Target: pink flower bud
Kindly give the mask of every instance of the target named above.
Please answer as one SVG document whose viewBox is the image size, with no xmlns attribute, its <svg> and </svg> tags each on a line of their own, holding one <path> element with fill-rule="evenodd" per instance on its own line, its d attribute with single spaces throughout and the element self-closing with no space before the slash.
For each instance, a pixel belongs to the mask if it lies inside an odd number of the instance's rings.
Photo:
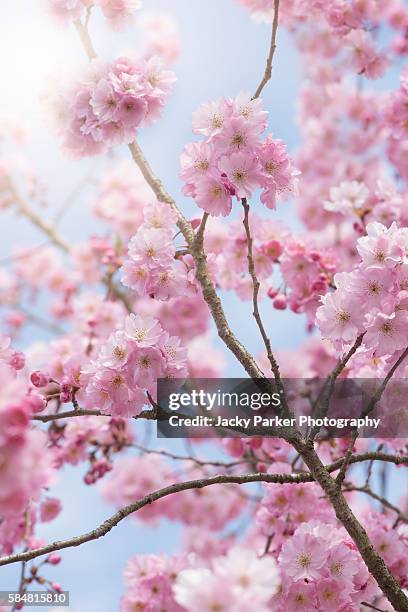
<svg viewBox="0 0 408 612">
<path fill-rule="evenodd" d="M 278 290 L 272 287 L 271 286 L 268 290 L 267 294 L 269 298 L 274 299 L 278 294 Z"/>
<path fill-rule="evenodd" d="M 297 313 L 299 312 L 300 308 L 301 305 L 297 302 L 296 301 L 292 301 L 290 305 L 290 308 L 292 312 Z"/>
<path fill-rule="evenodd" d="M 32 413 L 39 413 L 43 411 L 47 406 L 47 402 L 45 398 L 37 393 L 33 392 L 26 395 L 26 401 Z"/>
<path fill-rule="evenodd" d="M 31 382 L 35 387 L 39 388 L 43 387 L 47 385 L 49 381 L 49 376 L 42 372 L 38 370 L 31 373 L 30 378 Z"/>
<path fill-rule="evenodd" d="M 55 582 L 52 582 L 51 584 L 51 588 L 55 591 L 59 593 L 61 593 L 63 589 L 62 589 L 61 585 Z"/>
<path fill-rule="evenodd" d="M 362 235 L 365 233 L 363 226 L 360 223 L 356 222 L 353 224 L 353 228 L 357 234 Z"/>
<path fill-rule="evenodd" d="M 84 477 L 84 483 L 88 485 L 94 484 L 95 480 L 95 479 L 92 474 L 88 472 Z"/>
<path fill-rule="evenodd" d="M 285 310 L 287 307 L 287 300 L 285 295 L 283 294 L 278 294 L 274 300 L 273 303 L 274 308 L 278 310 Z"/>
<path fill-rule="evenodd" d="M 195 219 L 190 220 L 190 222 L 192 226 L 193 229 L 195 229 L 199 227 L 201 223 L 201 219 L 197 218 L 193 218 Z"/>
<path fill-rule="evenodd" d="M 61 557 L 57 553 L 53 553 L 47 558 L 47 562 L 52 565 L 56 565 L 60 563 L 61 561 Z"/>
</svg>

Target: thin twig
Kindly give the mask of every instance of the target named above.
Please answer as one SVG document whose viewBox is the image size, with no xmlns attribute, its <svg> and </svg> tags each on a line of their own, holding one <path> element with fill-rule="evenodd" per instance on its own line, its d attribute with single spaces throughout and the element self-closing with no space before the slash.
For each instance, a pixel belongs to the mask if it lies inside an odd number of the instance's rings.
<svg viewBox="0 0 408 612">
<path fill-rule="evenodd" d="M 362 605 L 378 612 L 386 612 L 386 611 L 375 606 L 367 602 L 364 601 L 360 603 Z"/>
<path fill-rule="evenodd" d="M 93 46 L 91 39 L 89 35 L 88 28 L 89 18 L 86 18 L 85 26 L 79 19 L 74 22 L 74 25 L 80 38 L 89 60 L 90 62 L 96 58 L 96 53 Z"/>
<path fill-rule="evenodd" d="M 32 417 L 32 420 L 41 422 L 45 423 L 62 419 L 70 418 L 74 417 L 91 416 L 98 416 L 108 418 L 112 415 L 104 414 L 98 410 L 84 409 L 77 409 L 75 410 L 58 413 L 42 415 L 41 414 L 37 414 Z M 143 419 L 152 420 L 156 419 L 156 412 L 153 410 L 144 410 L 140 414 L 131 418 L 138 420 Z"/>
<path fill-rule="evenodd" d="M 349 445 L 344 459 L 338 474 L 336 478 L 336 483 L 339 488 L 342 484 L 346 475 L 346 472 L 351 460 L 355 442 L 354 436 L 352 436 Z"/>
<path fill-rule="evenodd" d="M 344 357 L 340 359 L 336 366 L 327 378 L 317 398 L 314 403 L 313 409 L 316 417 L 320 418 L 327 415 L 330 405 L 330 400 L 334 392 L 336 381 L 345 368 L 349 361 L 361 345 L 365 333 L 358 335 L 354 343 Z M 320 430 L 320 427 L 316 426 L 311 429 L 309 437 L 312 441 Z"/>
<path fill-rule="evenodd" d="M 271 545 L 273 540 L 274 534 L 268 536 L 266 541 L 265 548 L 263 552 L 262 556 L 266 556 L 269 552 L 270 548 Z"/>
<path fill-rule="evenodd" d="M 203 467 L 209 466 L 216 467 L 223 467 L 227 469 L 239 465 L 248 464 L 248 461 L 240 461 L 230 462 L 214 461 L 200 460 L 192 456 L 183 456 L 174 454 L 170 452 L 164 450 L 150 449 L 142 445 L 134 444 L 130 444 L 129 446 L 137 449 L 147 454 L 155 454 L 159 455 L 175 460 L 190 462 Z"/>
<path fill-rule="evenodd" d="M 51 239 L 51 241 L 65 252 L 68 253 L 70 249 L 68 243 L 60 236 L 52 225 L 43 220 L 42 216 L 36 213 L 22 198 L 17 191 L 15 187 L 10 180 L 10 189 L 13 195 L 13 203 L 18 211 L 31 221 L 38 228 Z"/>
<path fill-rule="evenodd" d="M 365 481 L 365 485 L 363 486 L 367 487 L 369 486 L 373 468 L 375 460 L 373 459 L 371 460 L 370 461 L 367 470 L 366 480 Z M 382 449 L 384 445 L 382 444 L 381 443 L 378 447 L 377 451 L 380 452 Z"/>
<path fill-rule="evenodd" d="M 279 0 L 274 0 L 274 16 L 272 26 L 272 31 L 270 47 L 265 70 L 263 77 L 254 94 L 253 99 L 257 99 L 261 94 L 263 89 L 268 82 L 271 78 L 272 74 L 272 67 L 273 59 L 276 48 L 276 38 L 278 25 L 279 7 Z"/>
<path fill-rule="evenodd" d="M 388 372 L 379 388 L 377 390 L 371 399 L 368 405 L 362 414 L 362 418 L 366 417 L 375 407 L 378 402 L 381 398 L 384 391 L 388 383 L 394 374 L 397 369 L 402 363 L 408 355 L 408 346 L 400 356 Z"/>
<path fill-rule="evenodd" d="M 397 507 L 390 502 L 384 497 L 375 493 L 369 486 L 364 486 L 360 487 L 349 484 L 345 484 L 345 491 L 353 491 L 360 492 L 366 494 L 372 498 L 380 503 L 385 507 L 395 512 L 401 521 L 408 523 L 408 515 L 402 511 Z"/>
<path fill-rule="evenodd" d="M 260 283 L 257 276 L 255 266 L 253 255 L 253 240 L 250 228 L 249 215 L 250 208 L 245 197 L 241 200 L 244 211 L 243 225 L 245 229 L 247 244 L 247 250 L 248 270 L 252 280 L 253 290 L 252 299 L 253 311 L 253 315 L 261 335 L 267 354 L 268 360 L 275 378 L 276 383 L 281 396 L 282 405 L 285 413 L 289 412 L 278 363 L 272 351 L 271 343 L 265 329 L 259 309 L 259 295 Z"/>
</svg>

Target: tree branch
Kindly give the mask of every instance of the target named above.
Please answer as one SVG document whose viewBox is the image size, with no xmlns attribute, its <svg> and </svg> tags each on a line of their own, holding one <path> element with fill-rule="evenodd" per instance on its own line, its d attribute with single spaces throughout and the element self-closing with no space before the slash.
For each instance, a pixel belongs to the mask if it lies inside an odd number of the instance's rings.
<svg viewBox="0 0 408 612">
<path fill-rule="evenodd" d="M 78 546 L 84 543 L 98 539 L 106 535 L 126 517 L 153 502 L 172 494 L 191 489 L 199 489 L 217 484 L 245 484 L 255 482 L 265 482 L 282 484 L 287 483 L 304 482 L 304 476 L 298 475 L 255 473 L 243 475 L 218 475 L 207 478 L 188 481 L 180 483 L 176 483 L 158 490 L 123 508 L 110 517 L 95 529 L 79 536 L 75 536 L 66 540 L 58 541 L 39 548 L 7 556 L 0 558 L 0 566 L 30 560 L 55 551 Z"/>
<path fill-rule="evenodd" d="M 271 39 L 270 48 L 266 64 L 265 72 L 261 81 L 257 88 L 255 93 L 252 99 L 257 99 L 261 94 L 263 89 L 268 82 L 271 78 L 272 74 L 272 67 L 273 59 L 276 48 L 276 38 L 278 25 L 279 5 L 279 0 L 274 0 L 274 16 L 272 26 L 272 32 Z"/>
<path fill-rule="evenodd" d="M 372 544 L 365 530 L 358 520 L 349 506 L 343 494 L 316 453 L 312 441 L 299 444 L 295 441 L 291 442 L 301 455 L 304 461 L 309 468 L 311 473 L 326 494 L 334 509 L 338 519 L 347 531 L 357 547 L 368 569 L 384 594 L 396 610 L 408 611 L 408 598 L 387 566 Z"/>
</svg>

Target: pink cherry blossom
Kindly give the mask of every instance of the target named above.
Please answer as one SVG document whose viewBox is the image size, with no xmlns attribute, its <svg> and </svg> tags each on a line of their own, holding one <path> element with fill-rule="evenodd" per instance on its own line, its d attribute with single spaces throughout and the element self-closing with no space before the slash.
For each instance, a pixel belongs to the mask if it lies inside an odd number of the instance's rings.
<svg viewBox="0 0 408 612">
<path fill-rule="evenodd" d="M 47 498 L 41 503 L 40 512 L 41 521 L 46 522 L 51 521 L 59 515 L 62 509 L 62 506 L 60 500 L 56 498 L 51 498 Z"/>
<path fill-rule="evenodd" d="M 222 157 L 218 166 L 221 172 L 226 175 L 233 186 L 236 196 L 240 198 L 250 198 L 253 192 L 256 188 L 259 181 L 259 168 L 257 159 L 249 156 L 243 152 L 238 152 L 231 155 Z"/>
<path fill-rule="evenodd" d="M 327 559 L 327 553 L 324 540 L 309 533 L 295 535 L 286 541 L 279 556 L 279 560 L 286 573 L 291 576 L 294 580 L 309 579 L 317 579 L 320 575 L 320 571 Z"/>
<path fill-rule="evenodd" d="M 362 208 L 366 202 L 369 195 L 369 191 L 364 184 L 357 181 L 345 182 L 344 181 L 337 187 L 330 188 L 330 200 L 326 202 L 325 207 L 328 210 L 345 214 Z"/>
<path fill-rule="evenodd" d="M 210 176 L 198 180 L 195 186 L 195 200 L 198 206 L 210 214 L 217 216 L 221 215 L 226 216 L 230 213 L 232 206 L 232 198 L 231 193 L 226 186 L 224 181 L 220 178 L 218 179 Z"/>
<path fill-rule="evenodd" d="M 388 354 L 392 354 L 406 346 L 408 342 L 407 328 L 408 320 L 408 311 L 400 310 L 391 314 L 387 314 L 380 312 L 373 316 L 368 326 L 364 342 L 367 347 L 373 349 L 378 356 Z"/>
<path fill-rule="evenodd" d="M 316 319 L 323 337 L 333 340 L 341 340 L 345 342 L 350 342 L 355 340 L 358 334 L 363 331 L 364 319 L 364 313 L 361 312 L 360 305 L 356 299 L 353 300 L 346 296 L 341 295 L 336 293 L 328 293 L 322 300 L 322 306 L 319 307 L 316 314 Z"/>
<path fill-rule="evenodd" d="M 163 331 L 159 322 L 151 317 L 131 314 L 126 320 L 125 325 L 125 332 L 127 337 L 135 343 L 139 347 L 150 347 L 157 343 Z"/>
</svg>

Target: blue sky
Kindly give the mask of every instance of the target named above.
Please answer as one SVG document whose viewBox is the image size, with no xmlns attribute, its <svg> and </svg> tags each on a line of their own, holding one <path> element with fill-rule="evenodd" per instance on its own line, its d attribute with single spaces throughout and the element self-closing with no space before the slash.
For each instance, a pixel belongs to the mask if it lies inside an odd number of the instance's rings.
<svg viewBox="0 0 408 612">
<path fill-rule="evenodd" d="M 151 164 L 187 215 L 196 216 L 196 210 L 193 204 L 182 196 L 178 175 L 180 151 L 191 138 L 191 114 L 202 101 L 223 96 L 234 96 L 241 90 L 253 91 L 262 76 L 269 44 L 270 27 L 251 22 L 247 12 L 230 0 L 144 0 L 145 9 L 169 11 L 176 19 L 181 33 L 182 55 L 174 67 L 178 79 L 163 119 L 140 135 L 140 142 Z M 49 187 L 49 207 L 47 213 L 52 217 L 68 194 L 91 169 L 101 170 L 107 160 L 72 161 L 63 157 L 42 113 L 37 97 L 45 87 L 49 70 L 56 66 L 58 71 L 86 60 L 73 29 L 59 30 L 44 14 L 42 1 L 20 0 L 7 3 L 7 11 L 3 10 L 0 33 L 0 66 L 2 81 L 8 84 L 2 91 L 2 113 L 15 115 L 29 125 L 32 132 L 27 151 L 40 177 Z M 113 612 L 123 588 L 122 575 L 125 559 L 137 553 L 171 551 L 177 548 L 180 528 L 166 523 L 152 530 L 142 526 L 136 528 L 133 521 L 125 521 L 102 540 L 63 552 L 63 563 L 49 573 L 71 593 L 72 609 L 78 612 Z M 273 78 L 264 95 L 265 107 L 270 113 L 270 130 L 293 150 L 298 142 L 295 118 L 295 101 L 300 79 L 299 60 L 284 31 L 279 31 Z M 92 529 L 113 511 L 101 499 L 95 488 L 83 486 L 81 479 L 84 469 L 64 469 L 53 491 L 62 497 L 64 508 L 62 515 L 50 525 L 41 528 L 40 534 L 48 540 L 64 538 Z M 265 322 L 275 348 L 294 348 L 305 335 L 303 318 L 289 313 L 280 313 L 264 307 Z M 97 52 L 105 59 L 111 59 L 122 50 L 136 44 L 139 33 L 134 28 L 119 35 L 108 30 L 100 18 L 95 17 L 90 25 Z M 65 217 L 60 230 L 69 241 L 84 239 L 98 228 L 87 209 L 90 193 L 89 187 L 81 195 Z M 0 259 L 18 244 L 39 244 L 43 237 L 23 219 L 16 220 L 12 213 L 2 213 L 2 240 L 0 246 Z M 260 347 L 248 304 L 239 302 L 233 296 L 225 296 L 226 309 L 232 326 L 251 351 L 258 352 Z M 0 589 L 15 589 L 17 584 L 19 568 L 11 567 L 0 570 Z M 282 204 L 275 216 L 293 222 L 291 207 Z M 242 369 L 230 358 L 228 367 L 230 375 L 241 375 Z M 43 334 L 32 328 L 24 340 L 28 342 L 41 338 Z M 126 150 L 118 149 L 117 156 L 126 156 Z M 177 445 L 177 441 L 169 441 L 168 446 Z"/>
</svg>

